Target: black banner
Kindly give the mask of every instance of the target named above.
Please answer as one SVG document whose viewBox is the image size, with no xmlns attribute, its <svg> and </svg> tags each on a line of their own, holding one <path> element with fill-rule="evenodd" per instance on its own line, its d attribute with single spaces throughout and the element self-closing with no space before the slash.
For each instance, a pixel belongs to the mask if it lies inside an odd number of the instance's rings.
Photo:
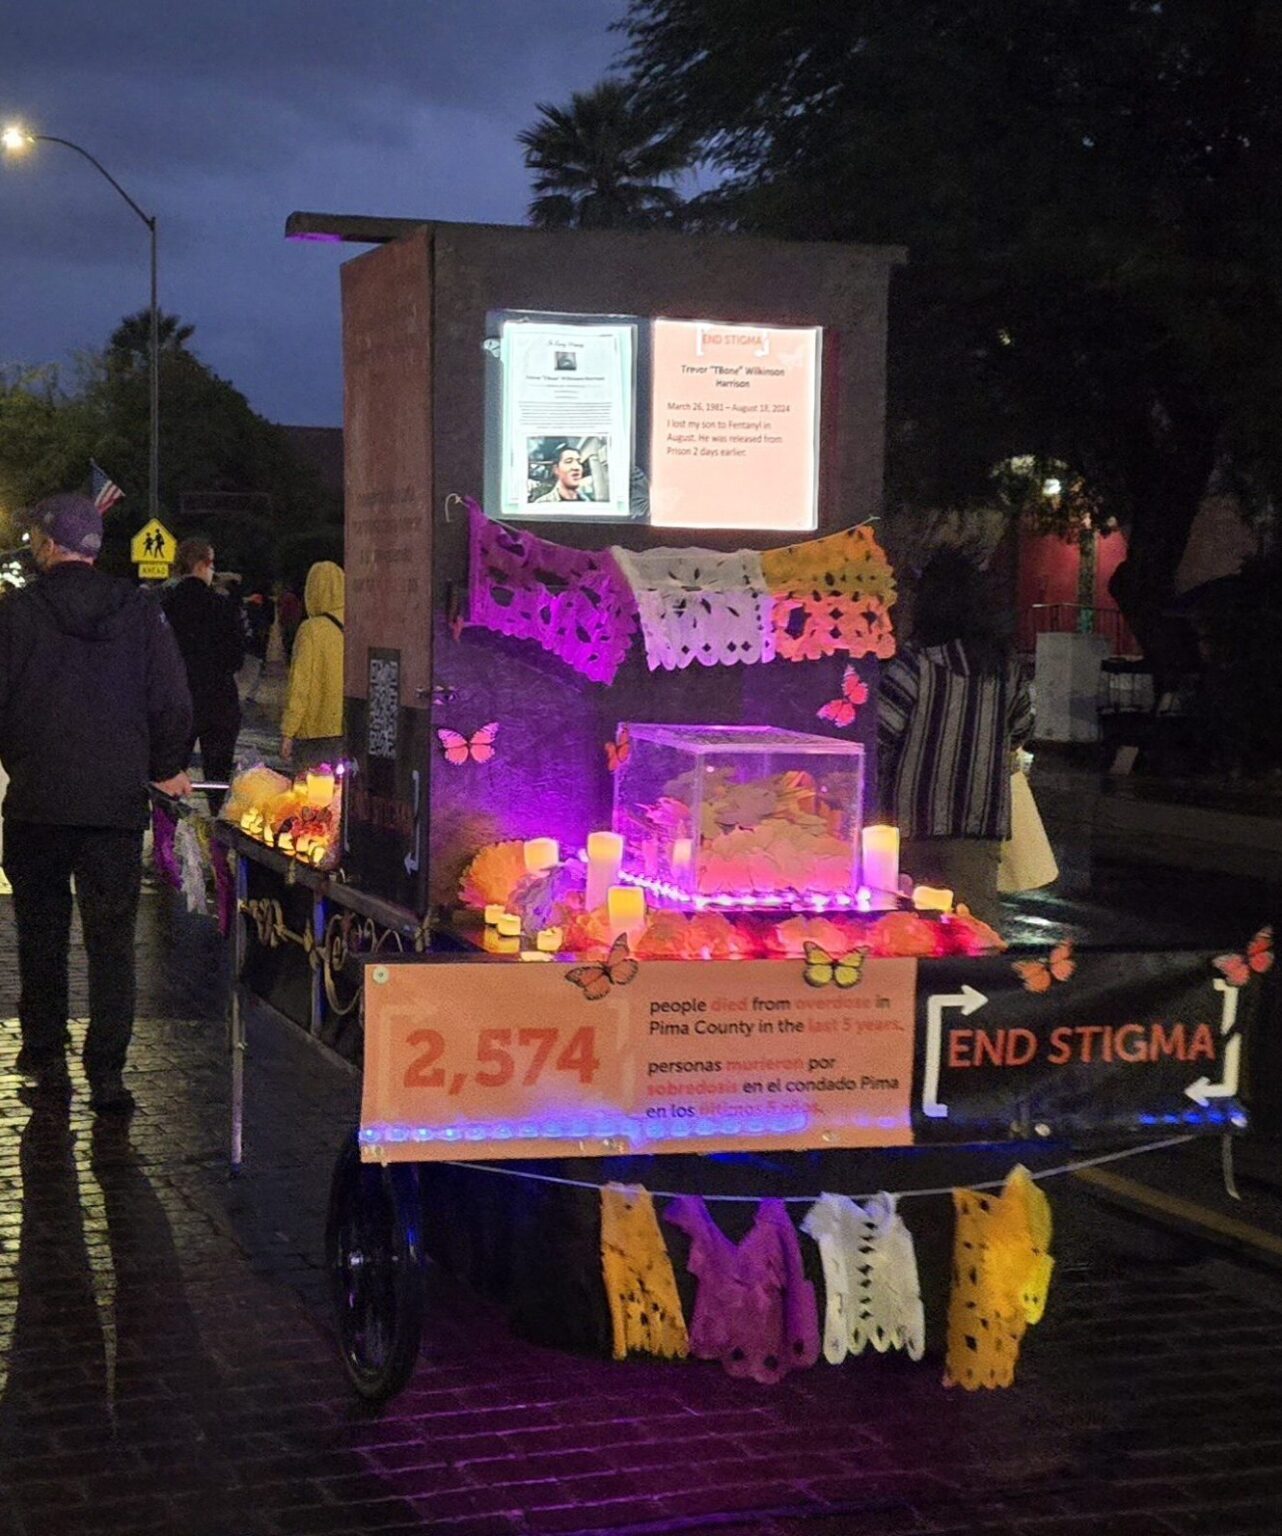
<svg viewBox="0 0 1282 1536">
<path fill-rule="evenodd" d="M 921 961 L 918 973 L 913 1128 L 917 1142 L 997 1140 L 1040 1135 L 1079 1142 L 1242 1127 L 1243 1042 L 1267 984 L 1259 975 L 1236 988 L 1218 974 L 1206 954 L 1086 951 L 1070 957 L 1017 960 L 998 958 Z"/>
</svg>

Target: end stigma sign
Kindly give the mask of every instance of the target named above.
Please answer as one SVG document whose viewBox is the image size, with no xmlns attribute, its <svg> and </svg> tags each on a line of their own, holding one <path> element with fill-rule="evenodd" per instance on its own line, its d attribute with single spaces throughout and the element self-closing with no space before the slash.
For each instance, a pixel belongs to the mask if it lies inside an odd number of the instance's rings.
<svg viewBox="0 0 1282 1536">
<path fill-rule="evenodd" d="M 864 1147 L 1054 1136 L 1083 1141 L 1224 1128 L 1245 1123 L 1238 1100 L 1243 1027 L 1258 1005 L 1259 979 L 1240 990 L 1215 977 L 1204 954 L 1084 955 L 1070 981 L 1030 993 L 1008 959 L 958 960 L 869 959 L 854 985 L 808 985 L 802 961 L 627 962 L 627 981 L 602 980 L 593 998 L 570 975 L 584 966 L 408 959 L 370 961 L 365 968 L 365 1062 L 361 1144 L 366 1160 L 436 1161 L 641 1153 Z"/>
<path fill-rule="evenodd" d="M 1243 1073 L 1243 1038 L 1268 982 L 1257 976 L 1240 989 L 1216 973 L 1207 954 L 1184 952 L 1139 953 L 1085 952 L 1065 981 L 1043 976 L 1044 990 L 1030 991 L 1003 957 L 922 963 L 916 1013 L 919 1083 L 914 1118 L 917 1141 L 957 1140 L 961 1129 L 980 1139 L 1035 1135 L 1101 1140 L 1127 1134 L 1240 1128 L 1246 1121 L 1237 1097 Z"/>
</svg>

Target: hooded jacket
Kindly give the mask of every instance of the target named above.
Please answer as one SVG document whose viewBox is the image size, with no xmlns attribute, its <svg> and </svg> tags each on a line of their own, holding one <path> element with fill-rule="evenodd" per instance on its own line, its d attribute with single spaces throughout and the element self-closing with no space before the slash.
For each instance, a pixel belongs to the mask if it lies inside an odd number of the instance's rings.
<svg viewBox="0 0 1282 1536">
<path fill-rule="evenodd" d="M 182 658 L 161 607 L 127 581 L 104 574 L 88 564 L 64 562 L 0 602 L 0 758 L 11 778 L 3 809 L 6 821 L 142 830 L 148 816 L 147 782 L 173 777 L 185 764 L 191 723 L 191 706 Z"/>
<path fill-rule="evenodd" d="M 343 734 L 344 573 L 340 565 L 324 560 L 311 566 L 305 584 L 305 603 L 308 616 L 299 627 L 294 641 L 286 700 L 282 720 L 282 735 L 294 739 L 337 737 Z"/>
</svg>

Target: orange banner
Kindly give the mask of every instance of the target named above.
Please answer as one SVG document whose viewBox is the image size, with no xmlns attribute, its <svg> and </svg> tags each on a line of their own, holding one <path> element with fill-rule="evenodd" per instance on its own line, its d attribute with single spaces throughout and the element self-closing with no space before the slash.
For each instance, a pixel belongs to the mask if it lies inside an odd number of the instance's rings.
<svg viewBox="0 0 1282 1536">
<path fill-rule="evenodd" d="M 657 320 L 653 325 L 650 521 L 656 527 L 807 532 L 817 527 L 818 391 L 821 330 L 814 328 L 755 327 L 702 322 Z"/>
<path fill-rule="evenodd" d="M 432 1161 L 479 1158 L 903 1145 L 910 1142 L 916 960 L 868 959 L 857 986 L 809 985 L 800 961 L 646 962 L 625 985 L 601 982 L 595 1001 L 570 976 L 578 967 L 556 964 L 452 963 L 418 959 L 365 965 L 365 1048 L 361 1143 L 365 1159 Z"/>
</svg>

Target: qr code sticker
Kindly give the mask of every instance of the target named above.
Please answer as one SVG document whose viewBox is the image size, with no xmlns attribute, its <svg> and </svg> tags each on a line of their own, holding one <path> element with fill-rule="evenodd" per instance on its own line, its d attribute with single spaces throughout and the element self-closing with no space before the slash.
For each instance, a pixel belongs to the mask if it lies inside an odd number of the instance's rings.
<svg viewBox="0 0 1282 1536">
<path fill-rule="evenodd" d="M 399 653 L 371 654 L 369 658 L 368 721 L 367 751 L 370 758 L 395 758 L 397 749 L 399 701 Z"/>
</svg>

